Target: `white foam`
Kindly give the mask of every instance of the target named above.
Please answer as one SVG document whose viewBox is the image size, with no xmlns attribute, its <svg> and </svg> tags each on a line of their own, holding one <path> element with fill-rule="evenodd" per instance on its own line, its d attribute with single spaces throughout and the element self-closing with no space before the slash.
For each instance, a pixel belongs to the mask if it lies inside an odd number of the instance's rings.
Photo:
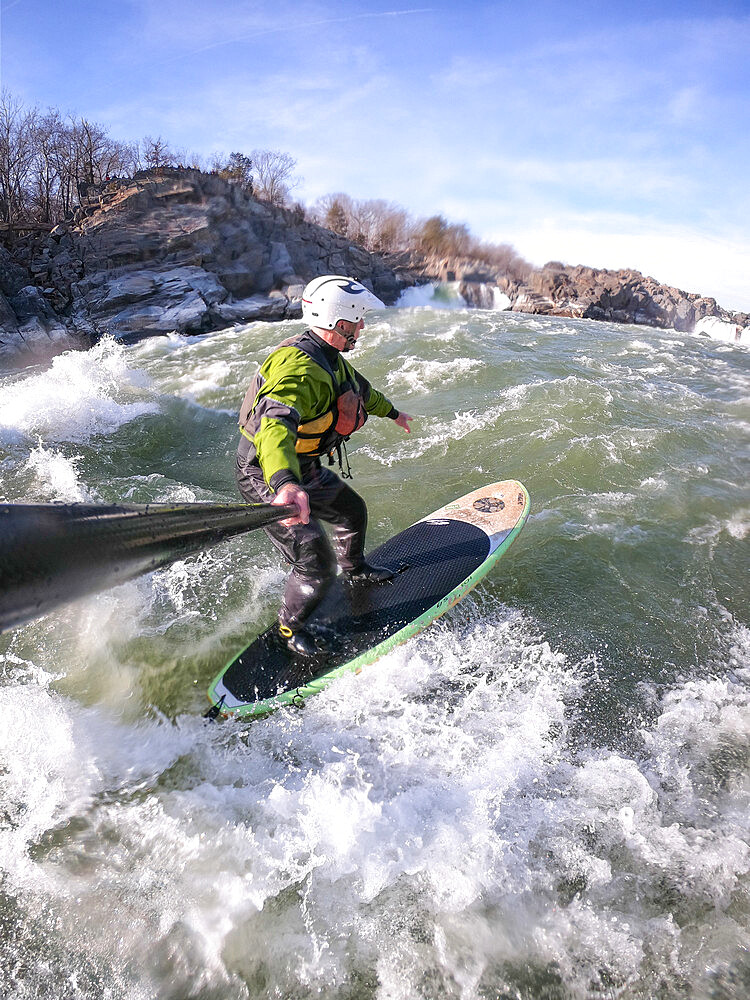
<svg viewBox="0 0 750 1000">
<path fill-rule="evenodd" d="M 738 343 L 747 344 L 750 331 L 746 328 L 742 328 L 736 323 L 723 320 L 718 317 L 709 316 L 702 318 L 695 323 L 694 334 L 706 336 L 713 340 L 729 343 Z"/>
<path fill-rule="evenodd" d="M 86 441 L 95 435 L 111 433 L 123 424 L 145 414 L 159 411 L 157 404 L 147 398 L 147 382 L 143 373 L 131 369 L 127 363 L 125 349 L 110 339 L 104 339 L 88 351 L 71 351 L 56 357 L 45 371 L 27 376 L 5 387 L 0 402 L 0 433 L 7 431 L 39 435 L 46 441 Z"/>
<path fill-rule="evenodd" d="M 667 489 L 668 485 L 665 479 L 661 477 L 648 477 L 639 483 L 639 488 L 651 492 L 661 492 Z"/>
<path fill-rule="evenodd" d="M 580 521 L 574 520 L 567 520 L 561 526 L 560 531 L 571 538 L 577 540 L 581 540 L 589 537 L 593 534 L 609 538 L 615 545 L 636 546 L 648 541 L 649 537 L 648 531 L 636 524 L 628 524 L 622 520 L 614 520 L 604 517 L 597 511 L 583 511 Z"/>
<path fill-rule="evenodd" d="M 197 366 L 195 370 L 182 376 L 181 380 L 183 397 L 194 400 L 200 400 L 201 396 L 209 392 L 223 389 L 226 385 L 231 374 L 231 365 L 226 361 L 220 360 Z"/>
<path fill-rule="evenodd" d="M 493 297 L 493 309 L 496 311 L 506 311 L 510 309 L 512 304 L 511 300 L 507 294 L 503 292 L 497 287 L 493 287 L 492 291 Z"/>
<path fill-rule="evenodd" d="M 200 981 L 203 989 L 227 993 L 267 969 L 279 994 L 344 988 L 356 971 L 377 970 L 381 989 L 404 1000 L 418 994 L 420 982 L 492 982 L 497 993 L 511 988 L 518 963 L 540 972 L 552 965 L 569 996 L 585 996 L 600 976 L 635 988 L 645 975 L 694 977 L 743 932 L 728 916 L 741 907 L 750 858 L 745 834 L 750 792 L 742 762 L 750 746 L 749 677 L 687 681 L 666 692 L 655 722 L 642 731 L 642 754 L 570 745 L 571 706 L 596 675 L 595 663 L 573 665 L 534 635 L 522 616 L 469 603 L 447 629 L 438 627 L 357 676 L 349 675 L 310 703 L 303 714 L 283 713 L 263 723 L 206 728 L 198 719 L 123 725 L 97 709 L 83 709 L 42 688 L 19 700 L 11 690 L 0 691 L 0 730 L 10 754 L 6 781 L 11 822 L 0 836 L 0 860 L 9 889 L 28 905 L 50 911 L 60 944 L 71 944 L 86 927 L 89 959 L 105 961 L 116 981 L 130 967 L 142 987 L 184 996 Z M 736 664 L 747 663 L 747 639 L 738 636 Z M 702 941 L 696 942 L 691 929 L 699 917 Z"/>
<path fill-rule="evenodd" d="M 409 461 L 419 457 L 434 448 L 439 448 L 444 454 L 451 442 L 460 440 L 478 430 L 485 429 L 499 419 L 504 409 L 498 406 L 481 413 L 477 411 L 457 411 L 450 420 L 433 421 L 429 432 L 420 434 L 413 431 L 406 440 L 402 440 L 396 447 L 390 446 L 382 451 L 369 445 L 359 448 L 357 452 L 366 455 L 382 465 L 389 467 L 402 461 Z"/>
<path fill-rule="evenodd" d="M 477 359 L 458 357 L 448 361 L 426 360 L 412 355 L 398 359 L 400 366 L 389 371 L 386 380 L 387 388 L 393 391 L 408 391 L 416 393 L 424 393 L 437 386 L 463 381 L 466 377 L 484 367 L 485 363 Z"/>
<path fill-rule="evenodd" d="M 726 523 L 725 527 L 727 532 L 736 539 L 741 540 L 747 537 L 750 532 L 750 510 L 746 509 L 735 513 Z"/>
<path fill-rule="evenodd" d="M 750 510 L 741 509 L 725 520 L 714 517 L 709 518 L 705 523 L 696 525 L 690 529 L 687 535 L 688 541 L 697 545 L 706 544 L 712 547 L 722 534 L 725 533 L 738 540 L 743 540 L 750 532 Z"/>
<path fill-rule="evenodd" d="M 618 357 L 623 356 L 627 356 L 633 353 L 641 354 L 642 353 L 651 354 L 655 353 L 656 348 L 651 344 L 638 339 L 630 341 L 626 348 L 618 353 Z"/>
<path fill-rule="evenodd" d="M 458 324 L 456 325 L 451 325 L 442 330 L 439 331 L 434 334 L 435 338 L 440 341 L 447 342 L 454 340 L 458 335 L 464 332 L 464 328 L 463 324 Z"/>
<path fill-rule="evenodd" d="M 45 448 L 41 443 L 31 451 L 25 466 L 26 470 L 34 474 L 37 484 L 35 495 L 35 501 L 58 501 L 71 503 L 96 501 L 98 497 L 81 482 L 79 467 L 82 456 L 65 456 L 59 451 Z"/>
<path fill-rule="evenodd" d="M 358 448 L 358 454 L 366 455 L 378 463 L 389 467 L 402 461 L 414 459 L 437 447 L 444 454 L 451 443 L 460 440 L 477 431 L 492 428 L 508 413 L 521 408 L 532 386 L 523 384 L 508 387 L 492 395 L 500 402 L 483 410 L 457 410 L 449 419 L 432 420 L 426 432 L 417 427 L 406 440 L 402 439 L 395 447 L 391 443 L 382 450 L 371 445 Z"/>
<path fill-rule="evenodd" d="M 423 337 L 426 359 L 475 358 L 489 365 L 507 360 L 505 332 L 534 350 L 513 355 L 514 386 L 441 410 L 434 405 L 411 436 L 395 434 L 389 421 L 371 422 L 363 433 L 384 465 L 431 451 L 424 477 L 496 478 L 499 463 L 528 476 L 536 512 L 505 567 L 432 629 L 369 668 L 338 680 L 300 712 L 284 711 L 262 722 L 205 726 L 199 716 L 207 682 L 244 640 L 273 620 L 286 571 L 262 538 L 254 534 L 71 606 L 2 637 L 0 644 L 0 739 L 5 823 L 0 830 L 0 861 L 8 934 L 1 944 L 11 996 L 152 997 L 367 994 L 375 997 L 598 996 L 714 995 L 716 971 L 740 961 L 747 943 L 750 687 L 748 634 L 707 591 L 698 628 L 720 636 L 709 665 L 675 680 L 648 648 L 639 662 L 639 601 L 587 607 L 624 640 L 600 663 L 596 650 L 576 661 L 563 655 L 549 636 L 579 650 L 588 632 L 545 616 L 545 631 L 527 615 L 500 607 L 493 595 L 506 592 L 531 609 L 544 594 L 538 559 L 563 558 L 551 586 L 576 590 L 574 533 L 598 532 L 622 545 L 604 574 L 644 566 L 638 546 L 663 510 L 660 531 L 674 530 L 675 579 L 685 581 L 684 538 L 696 545 L 687 558 L 722 580 L 709 546 L 742 547 L 750 516 L 737 497 L 732 455 L 723 465 L 719 441 L 739 442 L 742 378 L 733 348 L 670 342 L 616 356 L 633 331 L 519 316 L 439 314 L 428 309 L 417 316 L 392 312 L 362 370 L 387 372 L 406 332 Z M 129 349 L 120 360 L 145 366 L 154 382 L 102 390 L 116 404 L 159 402 L 155 391 L 183 394 L 188 370 L 238 381 L 289 330 L 267 324 L 195 343 Z M 69 499 L 102 485 L 85 479 L 87 449 L 42 443 L 27 462 L 34 423 L 18 419 L 24 458 L 3 457 L 3 470 Z M 218 499 L 209 478 L 179 482 L 206 444 L 193 436 L 187 449 L 151 473 L 153 453 L 106 487 L 129 499 Z M 36 373 L 3 383 L 3 394 L 23 385 L 44 402 L 53 391 Z M 661 403 L 632 408 L 642 388 Z M 673 490 L 677 521 L 657 498 Z M 651 513 L 640 523 L 631 510 L 645 499 Z M 153 706 L 193 714 L 165 720 Z M 232 489 L 230 454 L 219 488 Z M 634 690 L 633 675 L 661 680 Z M 708 491 L 683 491 L 701 478 Z M 64 419 L 76 431 L 71 405 Z"/>
</svg>

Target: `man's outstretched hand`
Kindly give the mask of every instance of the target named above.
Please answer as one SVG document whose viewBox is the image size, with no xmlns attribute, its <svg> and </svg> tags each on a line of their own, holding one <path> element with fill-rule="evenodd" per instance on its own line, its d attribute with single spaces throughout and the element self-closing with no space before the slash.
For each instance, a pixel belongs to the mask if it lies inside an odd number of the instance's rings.
<svg viewBox="0 0 750 1000">
<path fill-rule="evenodd" d="M 414 418 L 410 415 L 403 412 L 400 412 L 398 417 L 394 421 L 397 425 L 403 428 L 407 433 L 411 433 L 411 430 L 409 424 Z"/>
<path fill-rule="evenodd" d="M 307 492 L 297 484 L 292 482 L 284 484 L 271 502 L 272 505 L 295 505 L 298 513 L 278 523 L 287 526 L 291 526 L 299 524 L 308 524 L 310 517 L 310 511 L 309 498 Z"/>
</svg>

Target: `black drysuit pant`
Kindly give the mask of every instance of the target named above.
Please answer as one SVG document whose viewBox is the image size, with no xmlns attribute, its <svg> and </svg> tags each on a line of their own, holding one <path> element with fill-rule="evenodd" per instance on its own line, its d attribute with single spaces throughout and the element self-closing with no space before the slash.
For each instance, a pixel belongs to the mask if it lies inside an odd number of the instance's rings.
<svg viewBox="0 0 750 1000">
<path fill-rule="evenodd" d="M 275 546 L 292 566 L 292 572 L 287 580 L 279 613 L 279 623 L 295 631 L 306 621 L 326 594 L 335 576 L 337 563 L 345 572 L 357 568 L 364 562 L 364 550 L 367 521 L 367 510 L 364 500 L 330 469 L 322 466 L 318 459 L 301 465 L 302 485 L 310 497 L 310 523 L 287 526 L 278 523 L 266 526 L 265 531 Z M 246 463 L 239 454 L 236 466 L 236 477 L 240 493 L 247 503 L 271 502 L 275 495 L 266 484 L 260 466 Z M 321 520 L 331 525 L 332 546 L 322 525 Z"/>
</svg>

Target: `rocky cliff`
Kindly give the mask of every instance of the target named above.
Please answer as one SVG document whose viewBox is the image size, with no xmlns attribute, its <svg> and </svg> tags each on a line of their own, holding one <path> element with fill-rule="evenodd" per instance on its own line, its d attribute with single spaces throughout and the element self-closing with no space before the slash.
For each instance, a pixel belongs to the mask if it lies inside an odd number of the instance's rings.
<svg viewBox="0 0 750 1000">
<path fill-rule="evenodd" d="M 646 325 L 692 332 L 699 320 L 710 316 L 745 327 L 749 320 L 748 314 L 730 312 L 720 307 L 714 299 L 665 285 L 634 270 L 613 271 L 582 266 L 568 266 L 552 263 L 532 273 L 525 283 L 501 278 L 498 285 L 508 294 L 514 309 L 520 311 Z"/>
<path fill-rule="evenodd" d="M 354 274 L 390 305 L 406 286 L 429 281 L 455 281 L 468 304 L 481 308 L 505 307 L 524 312 L 645 324 L 691 331 L 699 320 L 710 316 L 745 327 L 749 316 L 726 312 L 713 300 L 665 286 L 635 271 L 611 271 L 551 264 L 518 278 L 472 260 L 439 260 L 409 253 L 388 257 L 372 254 L 304 218 L 303 213 L 269 206 L 217 176 L 187 169 L 144 172 L 126 181 L 112 182 L 72 218 L 42 237 L 29 235 L 0 248 L 0 362 L 27 363 L 72 347 L 87 347 L 106 333 L 126 342 L 171 331 L 195 335 L 250 320 L 300 317 L 302 285 L 320 273 Z"/>
<path fill-rule="evenodd" d="M 412 262 L 412 276 L 420 280 L 433 280 L 436 274 L 440 280 L 457 282 L 459 292 L 469 305 L 479 308 L 497 308 L 498 291 L 506 298 L 506 307 L 518 312 L 636 324 L 692 332 L 702 319 L 709 317 L 744 328 L 750 323 L 750 315 L 723 309 L 714 299 L 666 285 L 635 270 L 610 270 L 552 262 L 539 269 L 531 269 L 522 277 L 513 277 L 473 260 L 423 258 Z"/>
<path fill-rule="evenodd" d="M 186 170 L 146 172 L 127 182 L 111 182 L 95 201 L 44 237 L 25 237 L 0 253 L 0 357 L 40 358 L 71 346 L 88 346 L 106 333 L 124 341 L 171 332 L 197 334 L 256 319 L 279 319 L 301 316 L 301 288 L 313 276 L 326 273 L 355 274 L 388 304 L 394 302 L 410 277 L 398 278 L 386 259 L 350 244 L 347 240 L 305 220 L 302 213 L 266 205 L 217 176 Z"/>
</svg>

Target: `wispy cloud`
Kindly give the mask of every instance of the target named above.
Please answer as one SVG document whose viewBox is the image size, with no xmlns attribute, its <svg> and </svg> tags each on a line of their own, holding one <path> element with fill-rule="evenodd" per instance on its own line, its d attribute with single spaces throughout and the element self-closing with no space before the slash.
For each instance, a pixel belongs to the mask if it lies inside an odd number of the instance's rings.
<svg viewBox="0 0 750 1000">
<path fill-rule="evenodd" d="M 650 201 L 677 198 L 681 200 L 695 194 L 694 179 L 681 163 L 656 157 L 648 158 L 621 158 L 614 155 L 606 157 L 574 158 L 489 156 L 478 156 L 474 163 L 475 170 L 495 178 L 506 189 L 510 184 L 515 188 L 535 189 L 542 196 L 558 198 L 561 189 L 589 199 L 595 195 L 615 202 L 626 198 Z"/>
<path fill-rule="evenodd" d="M 406 17 L 431 13 L 435 8 L 413 8 L 384 11 L 371 11 L 332 17 L 323 17 L 302 19 L 298 17 L 285 18 L 283 23 L 279 23 L 278 12 L 271 16 L 267 15 L 248 30 L 236 30 L 228 31 L 226 23 L 221 27 L 225 37 L 200 45 L 175 55 L 165 60 L 166 65 L 216 49 L 239 45 L 274 35 L 290 36 L 336 25 L 345 25 L 357 22 L 387 19 L 394 20 Z"/>
</svg>

